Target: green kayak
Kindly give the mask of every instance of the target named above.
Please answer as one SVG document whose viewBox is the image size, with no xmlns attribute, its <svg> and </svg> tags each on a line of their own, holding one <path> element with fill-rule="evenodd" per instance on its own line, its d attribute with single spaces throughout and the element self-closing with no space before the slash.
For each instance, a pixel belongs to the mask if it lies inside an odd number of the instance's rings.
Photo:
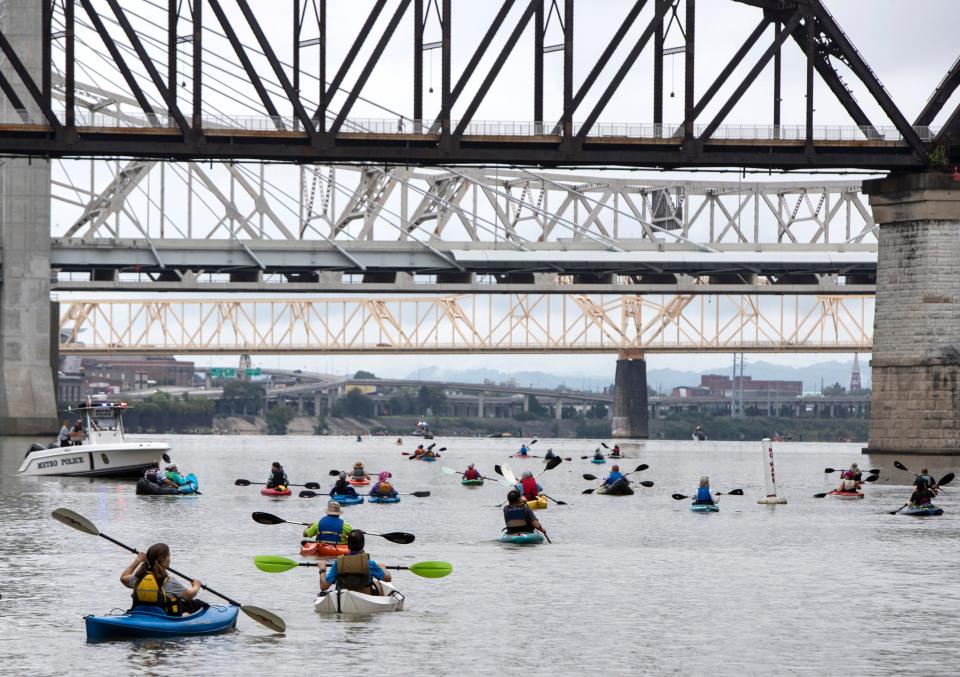
<svg viewBox="0 0 960 677">
<path fill-rule="evenodd" d="M 483 479 L 469 479 L 463 478 L 460 483 L 464 486 L 481 486 L 485 483 Z"/>
<path fill-rule="evenodd" d="M 509 534 L 505 533 L 501 534 L 498 540 L 500 543 L 521 544 L 538 544 L 543 542 L 544 538 L 542 534 L 538 532 L 531 532 L 529 533 L 521 533 Z"/>
</svg>

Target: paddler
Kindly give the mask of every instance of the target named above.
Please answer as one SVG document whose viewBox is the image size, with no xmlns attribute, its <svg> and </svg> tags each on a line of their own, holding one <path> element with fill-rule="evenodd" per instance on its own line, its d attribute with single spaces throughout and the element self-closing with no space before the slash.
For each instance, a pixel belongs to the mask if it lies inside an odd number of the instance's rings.
<svg viewBox="0 0 960 677">
<path fill-rule="evenodd" d="M 422 456 L 426 453 L 424 448 L 422 444 L 418 445 L 418 446 L 413 453 L 413 456 L 416 458 Z"/>
<path fill-rule="evenodd" d="M 396 443 L 396 445 L 403 445 L 403 441 L 402 438 L 397 438 Z"/>
<path fill-rule="evenodd" d="M 529 448 L 525 445 L 527 444 L 522 444 L 518 452 L 519 457 L 526 457 L 528 456 Z"/>
<path fill-rule="evenodd" d="M 914 491 L 919 491 L 925 488 L 929 488 L 935 497 L 938 493 L 939 488 L 933 477 L 928 473 L 928 469 L 925 467 L 921 469 L 920 474 L 916 476 L 915 483 L 913 487 Z"/>
<path fill-rule="evenodd" d="M 338 478 L 330 492 L 331 497 L 338 495 L 356 496 L 356 490 L 349 483 L 345 472 L 340 472 Z"/>
<path fill-rule="evenodd" d="M 475 464 L 471 463 L 468 467 L 463 474 L 463 478 L 467 480 L 477 480 L 482 479 L 481 473 L 475 468 Z"/>
<path fill-rule="evenodd" d="M 272 462 L 270 474 L 267 481 L 267 488 L 272 489 L 276 489 L 283 491 L 288 487 L 289 481 L 286 473 L 282 466 L 278 461 Z"/>
<path fill-rule="evenodd" d="M 604 460 L 604 456 L 600 448 L 599 447 L 595 449 L 594 459 L 600 460 Z"/>
<path fill-rule="evenodd" d="M 611 456 L 614 457 L 618 457 L 622 455 L 621 450 L 618 444 L 615 444 L 611 452 Z"/>
<path fill-rule="evenodd" d="M 383 471 L 378 475 L 378 480 L 373 486 L 370 492 L 369 496 L 378 496 L 384 498 L 395 498 L 398 494 L 396 488 L 388 481 L 393 475 L 387 471 Z"/>
<path fill-rule="evenodd" d="M 348 555 L 342 555 L 336 558 L 325 570 L 321 570 L 320 583 L 320 591 L 325 591 L 335 584 L 340 588 L 367 594 L 382 595 L 384 591 L 377 581 L 391 582 L 392 578 L 389 572 L 382 568 L 364 552 L 365 540 L 364 533 L 360 530 L 353 530 L 346 539 L 350 551 Z"/>
<path fill-rule="evenodd" d="M 694 504 L 714 504 L 715 501 L 710 488 L 708 476 L 702 476 L 700 479 L 698 488 L 694 500 Z"/>
<path fill-rule="evenodd" d="M 549 460 L 554 458 L 557 456 L 553 450 L 551 449 L 553 448 L 548 448 L 548 449 L 544 457 L 545 460 Z"/>
<path fill-rule="evenodd" d="M 352 479 L 357 480 L 369 480 L 370 478 L 368 474 L 366 473 L 362 462 L 358 461 L 354 464 L 351 475 Z"/>
<path fill-rule="evenodd" d="M 165 467 L 165 478 L 173 485 L 179 487 L 188 483 L 185 476 L 181 474 L 176 464 L 171 463 Z"/>
<path fill-rule="evenodd" d="M 168 574 L 171 558 L 169 547 L 163 543 L 157 543 L 150 546 L 145 553 L 138 553 L 132 563 L 121 573 L 120 580 L 125 587 L 133 589 L 133 606 L 154 606 L 162 608 L 168 615 L 179 616 L 184 613 L 192 613 L 208 606 L 205 602 L 195 599 L 202 586 L 200 580 L 192 580 L 189 589 Z"/>
<path fill-rule="evenodd" d="M 535 530 L 540 532 L 546 536 L 546 532 L 524 499 L 520 491 L 512 489 L 507 495 L 508 505 L 503 508 L 503 512 L 505 523 L 505 530 L 507 534 L 531 533 Z"/>
<path fill-rule="evenodd" d="M 841 473 L 841 479 L 836 491 L 840 492 L 851 493 L 858 491 L 861 485 L 860 480 L 861 474 L 856 463 L 853 463 L 850 469 L 843 470 Z"/>
<path fill-rule="evenodd" d="M 153 484 L 160 486 L 175 486 L 172 482 L 167 479 L 163 471 L 160 470 L 158 461 L 154 461 L 147 470 L 144 475 L 145 479 Z"/>
<path fill-rule="evenodd" d="M 538 496 L 543 491 L 541 486 L 533 476 L 531 471 L 528 470 L 523 472 L 520 482 L 516 485 L 516 489 L 521 492 L 525 500 L 537 500 Z"/>
<path fill-rule="evenodd" d="M 613 465 L 611 471 L 608 476 L 603 482 L 602 486 L 611 486 L 618 481 L 622 481 L 629 485 L 629 480 L 621 473 L 618 465 Z"/>
<path fill-rule="evenodd" d="M 316 542 L 334 544 L 345 544 L 352 527 L 341 518 L 341 505 L 336 501 L 328 502 L 325 516 L 305 529 L 302 535 L 306 538 L 316 537 Z"/>
</svg>

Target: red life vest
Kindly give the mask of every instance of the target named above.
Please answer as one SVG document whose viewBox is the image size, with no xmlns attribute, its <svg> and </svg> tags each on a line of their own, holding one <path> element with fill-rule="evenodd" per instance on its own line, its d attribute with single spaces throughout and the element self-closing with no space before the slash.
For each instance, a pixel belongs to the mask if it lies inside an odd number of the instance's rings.
<svg viewBox="0 0 960 677">
<path fill-rule="evenodd" d="M 464 473 L 464 478 L 470 480 L 480 479 L 480 473 L 475 469 L 467 469 Z"/>
<path fill-rule="evenodd" d="M 537 484 L 536 479 L 532 477 L 528 477 L 521 480 L 521 485 L 524 497 L 528 500 L 536 499 L 538 495 Z"/>
</svg>

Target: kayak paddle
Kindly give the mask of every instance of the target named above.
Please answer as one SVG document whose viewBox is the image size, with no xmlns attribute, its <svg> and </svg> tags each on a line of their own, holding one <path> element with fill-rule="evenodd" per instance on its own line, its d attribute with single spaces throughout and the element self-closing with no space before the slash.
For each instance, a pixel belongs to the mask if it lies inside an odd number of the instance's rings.
<svg viewBox="0 0 960 677">
<path fill-rule="evenodd" d="M 644 487 L 649 488 L 653 487 L 656 484 L 652 481 L 640 481 L 642 482 L 637 482 L 637 484 Z M 580 493 L 586 495 L 591 494 L 598 488 L 594 487 L 595 488 L 590 488 L 585 490 Z"/>
<path fill-rule="evenodd" d="M 289 524 L 305 526 L 312 526 L 311 524 L 299 522 L 288 521 L 271 514 L 263 512 L 253 512 L 252 519 L 261 524 L 268 525 Z M 382 537 L 389 541 L 399 544 L 408 544 L 413 543 L 415 539 L 415 535 L 404 532 L 392 532 L 384 534 L 378 534 L 364 531 L 365 535 Z"/>
<path fill-rule="evenodd" d="M 135 554 L 141 554 L 137 550 L 118 541 L 100 532 L 94 524 L 84 517 L 66 508 L 58 508 L 52 512 L 53 518 L 77 530 L 90 535 L 99 536 Z M 229 603 L 237 607 L 253 620 L 279 633 L 285 632 L 286 625 L 283 619 L 269 611 L 253 606 L 243 605 L 203 584 L 202 589 L 225 600 Z M 188 581 L 196 580 L 167 566 L 168 571 Z"/>
<path fill-rule="evenodd" d="M 431 496 L 431 491 L 417 491 L 413 492 L 402 492 L 396 495 L 408 495 L 422 498 Z M 319 494 L 315 492 L 307 490 L 303 490 L 298 493 L 298 496 L 302 498 L 313 498 L 319 496 L 330 496 L 327 494 Z"/>
<path fill-rule="evenodd" d="M 568 503 L 554 498 L 544 493 L 542 495 L 544 496 L 548 499 L 555 502 L 558 505 L 568 505 Z"/>
<path fill-rule="evenodd" d="M 321 487 L 319 483 L 313 482 L 308 482 L 304 484 L 288 484 L 287 487 L 304 487 L 308 489 L 320 489 Z M 236 486 L 264 485 L 268 484 L 263 482 L 255 482 L 245 479 L 238 479 L 234 481 Z"/>
<path fill-rule="evenodd" d="M 824 469 L 824 474 L 828 474 L 839 471 L 841 471 L 844 469 L 836 469 L 828 467 Z M 863 470 L 860 472 L 866 472 L 870 474 L 879 474 L 880 469 L 871 469 L 869 470 Z"/>
<path fill-rule="evenodd" d="M 442 578 L 452 573 L 453 567 L 451 563 L 438 561 L 425 561 L 406 566 L 395 565 L 391 566 L 380 565 L 384 570 L 405 570 L 425 578 Z M 254 559 L 256 568 L 268 573 L 282 573 L 298 567 L 320 567 L 320 562 L 298 562 L 281 556 L 256 556 Z"/>
<path fill-rule="evenodd" d="M 643 471 L 650 467 L 646 464 L 640 464 L 632 471 L 623 474 L 623 476 Z M 583 474 L 583 478 L 589 481 L 594 481 L 600 478 L 590 474 Z"/>
<path fill-rule="evenodd" d="M 714 492 L 715 495 L 729 495 L 742 496 L 744 493 L 742 489 L 735 489 L 728 492 Z M 684 495 L 677 493 L 675 493 L 670 496 L 675 500 L 683 500 L 688 499 L 693 497 Z"/>
<path fill-rule="evenodd" d="M 420 458 L 413 453 L 408 453 L 408 460 L 414 460 Z M 436 451 L 437 455 L 438 453 L 447 451 L 447 447 L 442 447 Z M 436 444 L 434 443 L 429 446 L 426 451 L 430 452 Z"/>
</svg>

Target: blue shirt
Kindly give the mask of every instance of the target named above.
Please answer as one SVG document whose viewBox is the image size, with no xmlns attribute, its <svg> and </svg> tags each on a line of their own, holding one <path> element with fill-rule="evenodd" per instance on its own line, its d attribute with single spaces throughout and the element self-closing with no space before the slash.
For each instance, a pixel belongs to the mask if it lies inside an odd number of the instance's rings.
<svg viewBox="0 0 960 677">
<path fill-rule="evenodd" d="M 604 483 L 605 485 L 609 485 L 621 479 L 625 479 L 622 473 L 618 471 L 611 471 Z"/>
<path fill-rule="evenodd" d="M 383 570 L 374 560 L 370 559 L 368 562 L 368 568 L 371 576 L 377 580 L 383 580 L 385 574 Z M 332 584 L 336 582 L 337 573 L 336 560 L 334 560 L 327 569 L 325 579 L 327 583 Z M 361 554 L 359 553 L 351 552 L 350 555 Z"/>
</svg>

